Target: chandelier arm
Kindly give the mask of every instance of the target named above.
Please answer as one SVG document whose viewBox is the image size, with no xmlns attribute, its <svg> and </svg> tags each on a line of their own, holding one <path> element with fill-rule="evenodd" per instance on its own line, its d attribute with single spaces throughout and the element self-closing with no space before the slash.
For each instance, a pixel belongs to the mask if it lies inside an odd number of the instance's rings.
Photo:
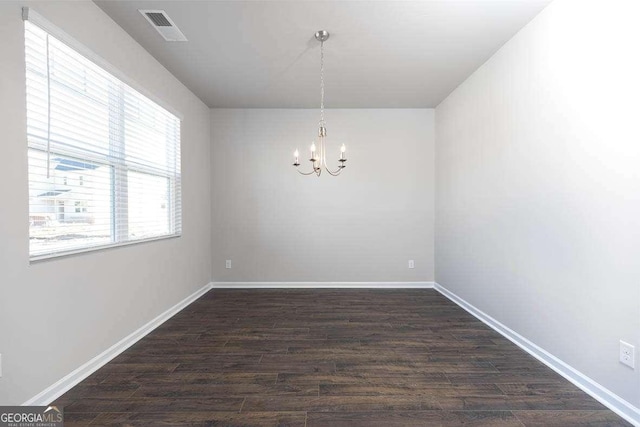
<svg viewBox="0 0 640 427">
<path fill-rule="evenodd" d="M 314 174 L 318 174 L 318 171 L 322 169 L 320 165 L 319 166 L 315 166 L 315 161 L 314 164 L 312 166 L 312 171 L 308 172 L 303 172 L 299 170 L 301 169 L 296 168 L 297 171 L 302 175 L 306 175 L 306 176 Z"/>
<path fill-rule="evenodd" d="M 307 173 L 303 172 L 298 169 L 297 168 L 298 173 L 300 173 L 302 175 L 311 175 L 318 172 L 314 171 L 316 170 L 312 170 L 312 171 Z"/>
<path fill-rule="evenodd" d="M 340 167 L 335 171 L 332 172 L 325 164 L 325 170 L 332 176 L 338 176 L 341 172 L 343 168 L 340 168 Z"/>
</svg>

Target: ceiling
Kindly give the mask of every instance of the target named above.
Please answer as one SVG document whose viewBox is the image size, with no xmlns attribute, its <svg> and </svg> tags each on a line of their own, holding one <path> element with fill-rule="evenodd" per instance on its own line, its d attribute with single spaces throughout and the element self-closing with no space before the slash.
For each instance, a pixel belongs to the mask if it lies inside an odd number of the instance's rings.
<svg viewBox="0 0 640 427">
<path fill-rule="evenodd" d="M 325 45 L 326 104 L 328 108 L 414 108 L 435 107 L 457 86 L 548 4 L 550 0 L 329 1 L 123 1 L 94 0 L 96 4 L 210 107 L 239 108 L 313 108 L 319 105 L 319 43 L 312 37 L 317 30 L 326 28 L 332 35 Z M 138 9 L 163 9 L 187 37 L 189 42 L 166 42 L 138 11 Z"/>
</svg>

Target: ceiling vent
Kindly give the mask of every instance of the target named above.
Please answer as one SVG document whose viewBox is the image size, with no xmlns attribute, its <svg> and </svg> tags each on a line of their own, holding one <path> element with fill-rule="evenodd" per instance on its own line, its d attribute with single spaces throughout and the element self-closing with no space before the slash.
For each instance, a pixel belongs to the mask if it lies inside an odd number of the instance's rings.
<svg viewBox="0 0 640 427">
<path fill-rule="evenodd" d="M 187 39 L 169 17 L 164 10 L 138 10 L 147 20 L 160 34 L 166 41 L 187 41 Z"/>
</svg>

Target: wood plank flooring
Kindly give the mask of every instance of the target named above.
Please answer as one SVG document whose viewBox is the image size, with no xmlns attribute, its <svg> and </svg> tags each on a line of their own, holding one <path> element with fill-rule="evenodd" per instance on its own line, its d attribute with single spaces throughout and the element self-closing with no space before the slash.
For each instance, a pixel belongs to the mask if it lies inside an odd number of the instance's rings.
<svg viewBox="0 0 640 427">
<path fill-rule="evenodd" d="M 64 408 L 66 425 L 133 425 L 282 426 L 506 426 L 629 426 L 625 421 L 433 290 L 212 290 L 54 402 Z"/>
</svg>

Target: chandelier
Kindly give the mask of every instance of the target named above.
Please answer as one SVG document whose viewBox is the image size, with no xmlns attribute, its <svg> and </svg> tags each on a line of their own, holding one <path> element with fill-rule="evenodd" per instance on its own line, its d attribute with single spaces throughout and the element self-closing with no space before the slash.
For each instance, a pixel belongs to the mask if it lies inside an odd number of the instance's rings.
<svg viewBox="0 0 640 427">
<path fill-rule="evenodd" d="M 303 175 L 310 175 L 314 174 L 319 177 L 324 169 L 328 173 L 333 176 L 338 176 L 346 166 L 345 163 L 347 160 L 345 156 L 346 147 L 343 143 L 340 150 L 339 164 L 336 170 L 332 170 L 327 166 L 325 140 L 327 134 L 325 125 L 324 112 L 324 43 L 329 37 L 329 33 L 323 29 L 315 33 L 315 37 L 320 43 L 320 117 L 318 135 L 318 145 L 313 141 L 310 147 L 311 158 L 309 160 L 312 165 L 312 170 L 308 172 L 304 172 L 299 169 L 296 170 Z M 299 159 L 299 153 L 297 148 L 294 153 L 295 161 L 292 165 L 297 168 L 300 166 Z"/>
</svg>

